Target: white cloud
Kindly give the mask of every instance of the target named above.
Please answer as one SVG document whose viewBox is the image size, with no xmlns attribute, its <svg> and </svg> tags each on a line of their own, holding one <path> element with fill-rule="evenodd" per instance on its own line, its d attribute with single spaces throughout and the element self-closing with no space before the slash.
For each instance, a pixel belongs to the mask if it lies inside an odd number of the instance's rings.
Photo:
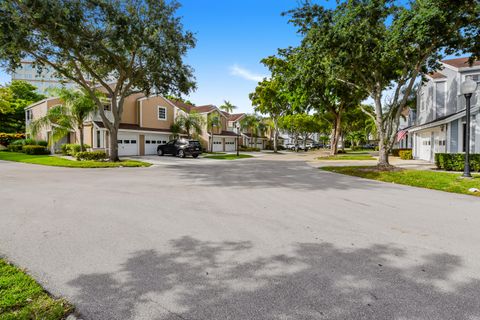
<svg viewBox="0 0 480 320">
<path fill-rule="evenodd" d="M 235 64 L 236 65 L 231 66 L 230 69 L 230 74 L 232 75 L 241 77 L 247 80 L 252 81 L 258 82 L 262 81 L 265 76 L 251 72 L 251 71 L 239 66 Z"/>
</svg>

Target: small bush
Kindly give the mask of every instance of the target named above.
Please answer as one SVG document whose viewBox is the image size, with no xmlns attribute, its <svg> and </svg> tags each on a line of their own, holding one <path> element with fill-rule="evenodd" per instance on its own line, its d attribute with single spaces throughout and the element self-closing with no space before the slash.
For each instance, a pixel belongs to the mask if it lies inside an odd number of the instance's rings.
<svg viewBox="0 0 480 320">
<path fill-rule="evenodd" d="M 76 155 L 77 160 L 92 160 L 96 161 L 103 160 L 107 158 L 107 154 L 103 151 L 86 151 L 82 152 L 78 152 Z"/>
<path fill-rule="evenodd" d="M 25 143 L 25 139 L 18 139 L 20 140 L 15 140 L 10 143 L 9 145 L 18 145 L 23 146 Z"/>
<path fill-rule="evenodd" d="M 43 155 L 48 154 L 50 153 L 48 149 L 44 146 L 34 145 L 24 145 L 22 148 L 22 152 L 29 155 Z"/>
<path fill-rule="evenodd" d="M 24 145 L 37 145 L 37 141 L 33 139 L 25 139 L 24 141 Z"/>
<path fill-rule="evenodd" d="M 23 133 L 6 133 L 0 132 L 0 144 L 6 146 L 7 146 L 13 142 L 11 141 L 13 141 L 25 138 L 25 134 Z"/>
<path fill-rule="evenodd" d="M 339 149 L 338 151 L 337 149 L 337 154 L 346 154 L 346 151 L 341 149 Z"/>
<path fill-rule="evenodd" d="M 239 151 L 252 152 L 256 152 L 260 151 L 260 148 L 251 147 L 245 146 L 240 146 L 239 149 Z"/>
<path fill-rule="evenodd" d="M 412 150 L 400 150 L 399 153 L 399 157 L 404 160 L 411 160 L 413 159 L 413 155 Z"/>
<path fill-rule="evenodd" d="M 399 148 L 395 149 L 392 149 L 390 153 L 391 153 L 392 157 L 393 156 L 399 157 L 400 155 L 400 151 L 405 150 L 410 150 L 411 152 L 411 149 L 407 148 Z"/>
<path fill-rule="evenodd" d="M 23 144 L 15 144 L 11 143 L 13 144 L 9 144 L 7 148 L 9 150 L 7 151 L 14 152 L 22 152 Z"/>
<path fill-rule="evenodd" d="M 43 140 L 39 140 L 38 142 L 37 140 L 37 145 L 46 147 L 48 146 L 48 142 Z"/>
<path fill-rule="evenodd" d="M 61 150 L 62 154 L 66 155 L 75 156 L 79 152 L 81 152 L 81 148 L 80 144 L 64 144 L 61 146 Z M 84 149 L 90 148 L 90 146 L 85 144 L 84 145 Z"/>
<path fill-rule="evenodd" d="M 351 146 L 351 150 L 353 151 L 357 151 L 362 150 L 362 147 L 358 146 Z"/>
<path fill-rule="evenodd" d="M 435 163 L 437 168 L 448 171 L 463 171 L 464 167 L 465 155 L 462 153 L 436 153 L 435 156 Z M 470 167 L 471 171 L 480 172 L 480 154 L 470 154 Z"/>
</svg>

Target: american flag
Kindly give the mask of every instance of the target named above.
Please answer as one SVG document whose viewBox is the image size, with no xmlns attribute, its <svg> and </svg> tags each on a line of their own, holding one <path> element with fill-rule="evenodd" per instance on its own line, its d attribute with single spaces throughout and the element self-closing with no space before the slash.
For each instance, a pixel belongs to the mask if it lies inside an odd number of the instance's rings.
<svg viewBox="0 0 480 320">
<path fill-rule="evenodd" d="M 397 135 L 397 142 L 401 141 L 407 134 L 409 132 L 406 130 L 402 130 L 398 132 Z"/>
</svg>

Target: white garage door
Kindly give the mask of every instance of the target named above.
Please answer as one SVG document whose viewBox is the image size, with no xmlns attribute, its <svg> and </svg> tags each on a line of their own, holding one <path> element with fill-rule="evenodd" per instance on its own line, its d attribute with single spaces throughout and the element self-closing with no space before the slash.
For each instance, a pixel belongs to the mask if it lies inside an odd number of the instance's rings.
<svg viewBox="0 0 480 320">
<path fill-rule="evenodd" d="M 263 144 L 262 140 L 257 140 L 256 148 L 263 149 Z"/>
<path fill-rule="evenodd" d="M 138 140 L 138 135 L 132 134 L 119 134 L 118 137 L 118 142 L 119 156 L 125 156 L 138 155 L 138 145 L 139 141 Z"/>
<path fill-rule="evenodd" d="M 235 138 L 225 138 L 225 151 L 230 152 L 236 151 L 236 149 Z"/>
<path fill-rule="evenodd" d="M 432 158 L 432 152 L 431 139 L 432 135 L 430 131 L 425 133 L 420 133 L 417 135 L 418 147 L 418 158 L 422 160 L 430 161 L 434 160 Z"/>
<path fill-rule="evenodd" d="M 223 145 L 222 138 L 215 138 L 214 136 L 213 141 L 213 152 L 219 152 L 223 151 Z"/>
<path fill-rule="evenodd" d="M 166 144 L 169 140 L 169 136 L 167 135 L 162 135 L 158 134 L 160 135 L 145 135 L 145 154 L 148 155 L 156 154 L 157 152 L 157 147 L 162 144 Z"/>
</svg>

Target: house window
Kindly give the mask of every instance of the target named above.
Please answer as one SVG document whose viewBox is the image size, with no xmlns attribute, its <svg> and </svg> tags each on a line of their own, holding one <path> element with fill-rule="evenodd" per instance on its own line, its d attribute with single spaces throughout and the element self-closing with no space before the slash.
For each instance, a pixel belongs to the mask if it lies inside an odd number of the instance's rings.
<svg viewBox="0 0 480 320">
<path fill-rule="evenodd" d="M 31 121 L 33 117 L 32 116 L 32 110 L 28 109 L 30 110 L 26 110 L 26 119 L 27 121 Z"/>
<path fill-rule="evenodd" d="M 159 106 L 158 109 L 158 119 L 161 120 L 167 120 L 167 109 L 168 108 Z"/>
<path fill-rule="evenodd" d="M 100 130 L 97 130 L 96 133 L 96 147 L 99 148 L 101 147 L 101 134 Z"/>
<path fill-rule="evenodd" d="M 104 111 L 110 111 L 111 106 L 109 105 L 111 104 L 105 104 L 103 105 Z"/>
<path fill-rule="evenodd" d="M 478 83 L 479 85 L 480 83 L 480 74 L 473 74 L 475 75 L 470 75 L 466 77 L 469 78 Z"/>
</svg>

